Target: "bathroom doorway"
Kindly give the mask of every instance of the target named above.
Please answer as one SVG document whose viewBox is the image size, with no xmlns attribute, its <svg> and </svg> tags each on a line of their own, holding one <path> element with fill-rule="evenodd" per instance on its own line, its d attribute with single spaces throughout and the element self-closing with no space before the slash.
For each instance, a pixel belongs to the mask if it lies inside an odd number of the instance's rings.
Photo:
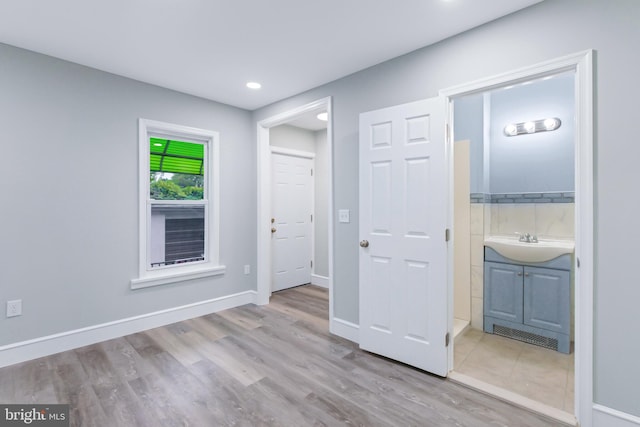
<svg viewBox="0 0 640 427">
<path fill-rule="evenodd" d="M 592 171 L 586 152 L 591 150 L 592 141 L 585 114 L 591 107 L 591 99 L 585 102 L 585 69 L 591 66 L 589 59 L 581 67 L 554 67 L 548 64 L 544 73 L 537 69 L 515 73 L 516 77 L 501 76 L 490 81 L 442 91 L 449 98 L 451 135 L 449 141 L 451 172 L 453 247 L 450 256 L 451 265 L 450 294 L 451 330 L 454 334 L 450 378 L 570 423 L 585 419 L 582 402 L 591 402 L 591 352 L 591 310 L 579 310 L 592 300 L 592 278 L 588 271 L 578 269 L 580 260 L 592 253 L 592 213 L 589 209 L 592 191 Z M 508 305 L 517 300 L 525 316 L 532 311 L 531 301 L 525 301 L 536 271 L 527 269 L 547 266 L 548 261 L 552 262 L 550 272 L 563 271 L 566 291 L 561 303 L 558 293 L 546 297 L 548 312 L 557 313 L 561 305 L 568 318 L 564 330 L 549 331 L 552 327 L 534 328 Z M 493 250 L 493 239 L 505 239 L 520 245 L 555 242 L 567 248 L 558 259 L 554 252 L 551 259 L 520 259 L 520 266 L 499 269 L 514 261 Z M 523 284 L 520 291 L 523 295 L 499 295 L 494 284 L 495 261 L 499 261 L 498 270 L 502 280 L 510 275 Z M 576 306 L 581 313 L 579 329 L 576 334 Z M 585 392 L 576 387 L 576 377 L 587 388 Z M 576 297 L 575 290 L 577 282 L 584 286 Z M 502 314 L 515 317 L 506 321 L 499 319 Z M 576 62 L 589 55 L 576 55 Z M 581 369 L 576 375 L 576 359 Z M 554 264 L 561 258 L 565 264 Z"/>
</svg>

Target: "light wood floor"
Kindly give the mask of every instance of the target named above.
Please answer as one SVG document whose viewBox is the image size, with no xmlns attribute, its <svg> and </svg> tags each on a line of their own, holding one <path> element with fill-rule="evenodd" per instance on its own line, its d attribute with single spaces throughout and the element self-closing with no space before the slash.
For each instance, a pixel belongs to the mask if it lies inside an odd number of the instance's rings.
<svg viewBox="0 0 640 427">
<path fill-rule="evenodd" d="M 328 334 L 328 306 L 326 290 L 311 285 L 275 293 L 268 306 L 248 305 L 0 369 L 0 403 L 69 403 L 72 426 L 307 426 L 519 426 L 552 426 L 556 423 L 451 382 L 359 350 L 353 343 Z"/>
</svg>

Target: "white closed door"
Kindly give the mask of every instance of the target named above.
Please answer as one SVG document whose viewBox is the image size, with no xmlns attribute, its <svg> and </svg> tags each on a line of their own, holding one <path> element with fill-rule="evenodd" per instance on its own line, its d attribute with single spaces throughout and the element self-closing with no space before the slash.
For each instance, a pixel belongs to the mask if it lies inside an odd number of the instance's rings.
<svg viewBox="0 0 640 427">
<path fill-rule="evenodd" d="M 312 282 L 311 281 L 313 194 L 312 175 L 313 159 L 273 152 L 272 159 L 272 292 Z"/>
<path fill-rule="evenodd" d="M 435 98 L 360 114 L 360 239 L 359 276 L 360 348 L 391 358 L 441 376 L 447 376 L 447 351 L 445 342 L 447 330 L 447 244 L 445 238 L 447 211 L 447 175 L 445 148 L 445 105 L 442 99 Z"/>
</svg>

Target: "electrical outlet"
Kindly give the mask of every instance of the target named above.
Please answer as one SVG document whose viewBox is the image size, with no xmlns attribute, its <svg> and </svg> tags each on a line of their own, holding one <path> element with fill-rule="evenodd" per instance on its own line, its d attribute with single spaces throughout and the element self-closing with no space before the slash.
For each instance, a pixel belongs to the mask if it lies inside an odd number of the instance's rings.
<svg viewBox="0 0 640 427">
<path fill-rule="evenodd" d="M 249 275 L 251 273 L 251 269 L 250 265 L 244 265 L 244 273 L 245 275 Z"/>
<path fill-rule="evenodd" d="M 10 301 L 7 301 L 6 312 L 6 317 L 11 317 L 20 316 L 22 313 L 22 300 L 14 300 Z"/>
</svg>

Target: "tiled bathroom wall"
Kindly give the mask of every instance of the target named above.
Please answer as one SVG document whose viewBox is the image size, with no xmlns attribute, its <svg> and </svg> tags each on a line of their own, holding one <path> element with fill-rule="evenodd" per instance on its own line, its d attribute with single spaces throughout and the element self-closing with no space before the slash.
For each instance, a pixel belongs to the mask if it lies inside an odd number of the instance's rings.
<svg viewBox="0 0 640 427">
<path fill-rule="evenodd" d="M 566 240 L 574 238 L 574 203 L 530 203 L 528 204 L 490 204 L 490 222 L 489 235 L 513 236 L 517 233 L 529 233 L 541 239 Z"/>
<path fill-rule="evenodd" d="M 485 206 L 491 206 L 479 203 L 472 203 L 470 213 L 471 251 L 471 328 L 483 330 L 483 277 L 484 247 L 485 213 Z M 489 218 L 490 214 L 485 217 Z"/>
<path fill-rule="evenodd" d="M 509 203 L 497 202 L 489 197 L 479 198 L 473 196 L 470 213 L 471 251 L 471 328 L 483 330 L 483 282 L 484 240 L 486 236 L 496 235 L 516 237 L 515 233 L 528 233 L 537 237 L 542 240 L 573 240 L 575 235 L 574 212 L 575 206 L 574 202 L 563 202 L 527 203 L 519 202 Z"/>
</svg>

